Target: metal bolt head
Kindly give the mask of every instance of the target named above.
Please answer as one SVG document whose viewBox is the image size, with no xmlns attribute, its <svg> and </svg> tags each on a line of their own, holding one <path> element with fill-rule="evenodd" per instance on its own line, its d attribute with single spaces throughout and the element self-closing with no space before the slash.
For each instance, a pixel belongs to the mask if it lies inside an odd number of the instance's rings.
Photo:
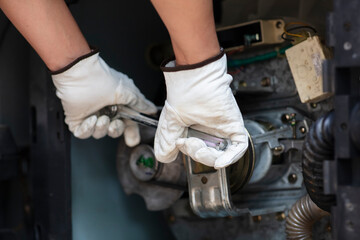
<svg viewBox="0 0 360 240">
<path fill-rule="evenodd" d="M 289 173 L 288 180 L 289 182 L 293 184 L 297 181 L 297 175 L 295 173 L 291 173 L 290 175 Z"/>
<path fill-rule="evenodd" d="M 304 127 L 300 127 L 300 129 L 299 129 L 301 133 L 304 133 L 302 134 L 306 133 L 306 128 Z"/>
<path fill-rule="evenodd" d="M 283 148 L 280 144 L 280 146 L 277 146 L 273 149 L 277 152 L 279 152 L 283 150 Z"/>
<path fill-rule="evenodd" d="M 201 179 L 201 182 L 204 184 L 206 184 L 208 180 L 204 175 Z"/>
<path fill-rule="evenodd" d="M 344 48 L 344 50 L 348 51 L 352 49 L 352 44 L 349 42 L 345 42 L 343 46 Z"/>
<path fill-rule="evenodd" d="M 312 103 L 310 104 L 311 108 L 316 108 L 317 106 L 317 104 L 316 103 Z"/>
<path fill-rule="evenodd" d="M 262 219 L 261 215 L 257 215 L 259 216 L 253 216 L 252 218 L 254 222 L 260 222 Z"/>
<path fill-rule="evenodd" d="M 285 220 L 286 216 L 284 212 L 280 212 L 276 213 L 276 217 L 275 215 L 276 220 L 281 221 Z"/>
<path fill-rule="evenodd" d="M 239 86 L 243 87 L 247 87 L 247 83 L 244 81 L 240 81 L 239 84 Z"/>
</svg>

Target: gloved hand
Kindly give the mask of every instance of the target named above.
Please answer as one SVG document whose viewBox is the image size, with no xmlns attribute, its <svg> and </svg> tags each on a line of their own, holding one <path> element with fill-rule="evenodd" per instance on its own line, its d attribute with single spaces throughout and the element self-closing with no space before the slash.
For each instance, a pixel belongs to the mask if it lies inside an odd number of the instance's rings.
<svg viewBox="0 0 360 240">
<path fill-rule="evenodd" d="M 52 78 L 57 90 L 56 93 L 61 100 L 66 116 L 65 120 L 74 136 L 82 139 L 90 137 L 99 138 L 103 137 L 107 134 L 114 138 L 118 137 L 124 133 L 125 141 L 128 146 L 136 146 L 140 141 L 139 130 L 137 124 L 128 120 L 121 121 L 119 119 L 111 121 L 106 115 L 97 117 L 94 113 L 108 105 L 126 105 L 140 112 L 148 114 L 152 114 L 156 112 L 156 107 L 142 95 L 131 79 L 127 76 L 109 67 L 99 55 L 98 50 L 81 57 L 74 62 L 63 69 L 52 73 Z"/>
<path fill-rule="evenodd" d="M 248 138 L 240 111 L 229 86 L 233 78 L 227 72 L 227 64 L 226 57 L 222 51 L 218 56 L 200 63 L 187 66 L 176 66 L 174 61 L 169 62 L 162 68 L 165 78 L 167 90 L 167 99 L 161 114 L 155 138 L 155 144 L 154 148 L 156 157 L 160 162 L 170 162 L 176 159 L 179 150 L 193 159 L 208 166 L 219 168 L 225 167 L 235 162 L 243 156 L 248 146 Z M 224 151 L 218 151 L 213 148 L 207 147 L 202 140 L 195 138 L 186 138 L 187 134 L 187 128 L 190 127 L 211 134 L 218 137 L 229 138 L 233 143 Z"/>
</svg>

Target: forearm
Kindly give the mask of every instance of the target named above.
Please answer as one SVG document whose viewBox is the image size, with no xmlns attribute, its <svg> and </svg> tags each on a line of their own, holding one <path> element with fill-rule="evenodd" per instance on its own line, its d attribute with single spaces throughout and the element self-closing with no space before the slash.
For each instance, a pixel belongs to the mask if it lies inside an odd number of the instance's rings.
<svg viewBox="0 0 360 240">
<path fill-rule="evenodd" d="M 63 0 L 0 0 L 0 7 L 10 20 L 40 56 L 50 70 L 57 70 L 67 65 L 80 56 L 90 52 L 90 49 L 80 30 Z"/>
<path fill-rule="evenodd" d="M 151 0 L 154 6 L 168 29 L 171 39 L 176 59 L 176 63 L 179 65 L 194 64 L 219 54 L 220 49 L 216 34 L 213 12 L 212 0 Z"/>
</svg>

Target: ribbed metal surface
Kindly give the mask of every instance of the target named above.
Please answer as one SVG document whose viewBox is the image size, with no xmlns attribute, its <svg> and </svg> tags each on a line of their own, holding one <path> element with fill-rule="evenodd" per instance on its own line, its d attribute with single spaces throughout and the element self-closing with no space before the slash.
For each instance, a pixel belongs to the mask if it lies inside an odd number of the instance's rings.
<svg viewBox="0 0 360 240">
<path fill-rule="evenodd" d="M 310 199 L 309 195 L 306 195 L 296 202 L 291 209 L 286 220 L 286 227 L 287 239 L 296 240 L 303 240 L 312 239 L 312 228 L 313 224 L 324 216 L 329 215 L 329 213 L 321 209 Z"/>
</svg>

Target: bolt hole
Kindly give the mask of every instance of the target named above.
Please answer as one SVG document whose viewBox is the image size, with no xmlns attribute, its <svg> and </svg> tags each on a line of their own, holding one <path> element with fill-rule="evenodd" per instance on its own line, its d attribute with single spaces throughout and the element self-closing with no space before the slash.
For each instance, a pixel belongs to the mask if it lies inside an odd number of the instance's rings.
<svg viewBox="0 0 360 240">
<path fill-rule="evenodd" d="M 207 178 L 203 176 L 201 179 L 201 182 L 204 184 L 206 184 L 208 180 Z"/>
</svg>

